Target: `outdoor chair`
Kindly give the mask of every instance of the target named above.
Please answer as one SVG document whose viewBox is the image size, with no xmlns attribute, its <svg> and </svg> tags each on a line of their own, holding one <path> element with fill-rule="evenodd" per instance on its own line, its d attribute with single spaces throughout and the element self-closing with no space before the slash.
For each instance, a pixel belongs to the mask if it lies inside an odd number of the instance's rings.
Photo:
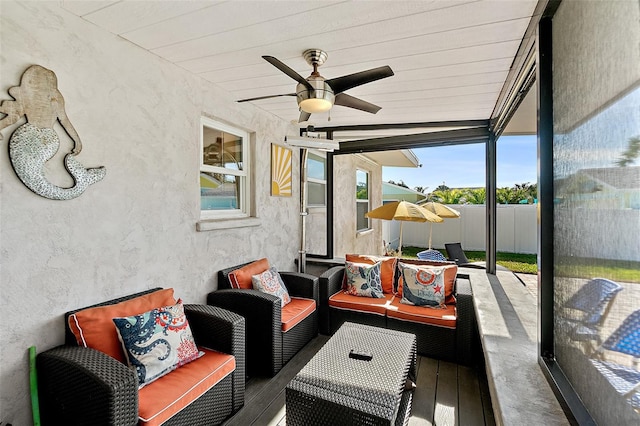
<svg viewBox="0 0 640 426">
<path fill-rule="evenodd" d="M 231 267 L 218 271 L 218 290 L 211 292 L 207 295 L 207 304 L 223 308 L 243 316 L 246 320 L 246 370 L 248 376 L 275 376 L 288 361 L 303 347 L 318 334 L 318 319 L 319 281 L 317 276 L 295 272 L 278 272 L 282 279 L 291 298 L 291 302 L 282 307 L 280 298 L 255 289 L 237 288 L 232 283 L 233 273 L 242 268 L 257 264 L 261 261 L 254 261 Z"/>
<path fill-rule="evenodd" d="M 624 288 L 616 282 L 602 278 L 595 278 L 586 283 L 571 296 L 563 306 L 564 310 L 570 309 L 580 311 L 582 314 L 580 318 L 573 318 L 566 316 L 561 320 L 568 329 L 569 337 L 573 340 L 579 342 L 584 342 L 588 345 L 586 349 L 590 352 L 602 343 L 600 336 L 600 329 L 606 318 L 615 296 Z"/>
<path fill-rule="evenodd" d="M 441 252 L 437 250 L 433 249 L 429 249 L 417 253 L 417 257 L 422 260 L 444 261 L 446 261 L 447 260 Z"/>
<path fill-rule="evenodd" d="M 478 264 L 470 263 L 465 254 L 461 246 L 461 243 L 446 243 L 445 246 L 449 261 L 455 261 L 458 266 L 465 267 L 476 268 L 480 268 L 484 269 L 485 267 Z"/>
<path fill-rule="evenodd" d="M 592 363 L 599 372 L 604 376 L 614 389 L 621 395 L 636 409 L 640 409 L 640 372 L 638 369 L 640 358 L 640 310 L 636 310 L 623 321 L 623 322 L 601 346 L 597 352 L 597 358 L 591 359 Z M 633 358 L 632 367 L 627 366 L 614 362 L 604 360 L 606 350 L 632 356 Z"/>
<path fill-rule="evenodd" d="M 120 316 L 126 311 L 137 314 L 152 306 L 160 307 L 175 300 L 166 289 L 155 288 L 65 313 L 64 319 L 65 344 L 40 353 L 37 357 L 37 367 L 40 408 L 43 424 L 56 425 L 191 425 L 218 425 L 242 408 L 245 394 L 245 320 L 239 315 L 213 306 L 186 304 L 184 310 L 198 348 L 206 354 L 169 372 L 141 388 L 136 370 L 127 366 L 124 352 L 116 356 L 112 351 L 121 352 L 115 327 L 112 321 L 113 315 Z M 235 361 L 235 368 L 226 373 L 234 363 L 230 361 L 230 357 Z M 82 341 L 73 333 L 81 333 Z"/>
</svg>

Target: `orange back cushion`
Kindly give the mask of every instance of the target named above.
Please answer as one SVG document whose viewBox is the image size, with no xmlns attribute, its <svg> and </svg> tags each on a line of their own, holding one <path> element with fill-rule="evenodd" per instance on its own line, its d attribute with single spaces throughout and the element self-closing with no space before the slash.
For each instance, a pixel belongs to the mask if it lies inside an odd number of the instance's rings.
<svg viewBox="0 0 640 426">
<path fill-rule="evenodd" d="M 368 255 L 346 254 L 345 259 L 350 262 L 359 263 L 363 263 L 372 265 L 382 260 L 381 267 L 381 281 L 383 293 L 389 294 L 393 293 L 393 284 L 397 258 L 393 257 L 388 257 Z"/>
<path fill-rule="evenodd" d="M 455 297 L 453 294 L 458 267 L 457 265 L 447 265 L 441 266 L 431 265 L 427 265 L 417 264 L 422 268 L 428 269 L 435 268 L 444 268 L 445 292 L 445 304 L 455 303 Z M 401 274 L 398 279 L 397 294 L 398 298 L 402 296 L 402 288 L 403 282 Z M 411 264 L 415 264 L 418 262 L 411 262 Z"/>
<path fill-rule="evenodd" d="M 126 364 L 126 359 L 114 324 L 112 319 L 116 317 L 123 317 L 141 314 L 153 309 L 165 306 L 175 305 L 176 301 L 173 296 L 173 288 L 161 290 L 141 296 L 115 304 L 85 309 L 70 315 L 68 319 L 68 326 L 74 335 L 79 346 L 89 347 L 100 351 Z"/>
<path fill-rule="evenodd" d="M 241 289 L 253 289 L 252 276 L 260 274 L 264 272 L 270 268 L 269 261 L 265 258 L 257 260 L 243 267 L 229 273 L 229 279 L 232 288 Z"/>
</svg>

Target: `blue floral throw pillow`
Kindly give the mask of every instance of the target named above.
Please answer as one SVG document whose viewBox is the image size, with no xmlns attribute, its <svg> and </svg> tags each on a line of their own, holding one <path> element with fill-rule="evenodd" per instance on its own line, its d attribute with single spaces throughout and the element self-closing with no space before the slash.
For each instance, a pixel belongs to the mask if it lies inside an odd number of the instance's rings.
<svg viewBox="0 0 640 426">
<path fill-rule="evenodd" d="M 422 268 L 417 265 L 406 264 L 401 262 L 398 264 L 403 280 L 403 286 L 401 303 L 410 305 L 425 306 L 436 308 L 445 308 L 445 291 L 444 268 L 439 268 L 431 266 L 428 268 Z"/>
<path fill-rule="evenodd" d="M 203 354 L 197 348 L 188 323 L 181 300 L 176 305 L 163 307 L 138 315 L 113 319 L 129 365 L 137 372 L 140 388 L 179 367 L 196 359 Z"/>
<path fill-rule="evenodd" d="M 384 298 L 381 281 L 381 261 L 372 265 L 360 263 L 356 263 L 345 261 L 345 274 L 347 287 L 346 292 L 353 295 L 376 298 Z"/>
<path fill-rule="evenodd" d="M 275 267 L 272 267 L 267 270 L 257 275 L 252 275 L 252 284 L 254 289 L 279 297 L 281 300 L 281 307 L 283 307 L 291 301 L 290 296 L 282 279 Z"/>
</svg>

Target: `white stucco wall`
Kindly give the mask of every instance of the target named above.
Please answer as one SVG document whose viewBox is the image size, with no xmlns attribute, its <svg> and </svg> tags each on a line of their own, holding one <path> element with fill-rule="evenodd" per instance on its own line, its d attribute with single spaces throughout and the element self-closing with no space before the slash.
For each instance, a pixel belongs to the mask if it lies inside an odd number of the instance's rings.
<svg viewBox="0 0 640 426">
<path fill-rule="evenodd" d="M 52 201 L 34 194 L 21 183 L 13 171 L 7 153 L 8 138 L 18 124 L 2 131 L 0 158 L 0 303 L 7 323 L 1 328 L 0 397 L 0 422 L 21 426 L 31 424 L 27 351 L 34 344 L 40 352 L 63 343 L 63 315 L 66 311 L 157 286 L 175 288 L 176 295 L 188 303 L 205 302 L 206 294 L 217 287 L 215 275 L 219 269 L 264 256 L 281 270 L 293 270 L 299 242 L 299 188 L 295 185 L 292 198 L 270 197 L 270 143 L 282 143 L 285 133 L 295 134 L 297 130 L 248 104 L 237 104 L 226 92 L 61 9 L 56 2 L 15 3 L 3 0 L 0 5 L 0 100 L 9 99 L 8 88 L 19 84 L 21 75 L 31 64 L 39 64 L 56 72 L 59 89 L 66 100 L 66 111 L 84 144 L 79 160 L 87 167 L 106 166 L 106 179 L 88 188 L 82 196 L 68 201 Z M 252 132 L 256 216 L 260 219 L 260 226 L 203 232 L 195 231 L 199 215 L 199 126 L 202 113 Z M 65 173 L 55 173 L 51 167 L 52 180 L 62 179 Z M 298 151 L 294 150 L 293 164 L 299 164 Z M 293 166 L 294 182 L 298 180 L 298 167 Z"/>
<path fill-rule="evenodd" d="M 369 172 L 369 196 L 370 208 L 373 209 L 382 205 L 382 169 L 380 165 L 360 155 L 335 155 L 334 161 L 334 257 L 343 257 L 348 253 L 382 254 L 382 220 L 370 220 L 370 229 L 363 232 L 356 232 L 356 170 L 361 170 Z"/>
<path fill-rule="evenodd" d="M 308 214 L 306 222 L 306 249 L 309 254 L 326 255 L 327 253 L 327 226 L 326 222 L 327 218 L 326 214 L 327 208 L 325 207 L 310 207 L 308 210 Z"/>
</svg>

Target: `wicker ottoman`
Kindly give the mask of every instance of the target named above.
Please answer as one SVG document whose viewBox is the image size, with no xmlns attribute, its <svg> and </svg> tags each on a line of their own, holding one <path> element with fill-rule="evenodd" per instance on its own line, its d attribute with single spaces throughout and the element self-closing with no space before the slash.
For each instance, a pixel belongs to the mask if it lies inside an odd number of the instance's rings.
<svg viewBox="0 0 640 426">
<path fill-rule="evenodd" d="M 403 425 L 408 423 L 413 393 L 406 380 L 415 381 L 416 363 L 416 338 L 413 334 L 346 322 L 286 387 L 286 425 Z M 354 358 L 349 356 L 351 349 L 372 355 L 370 360 Z"/>
</svg>

